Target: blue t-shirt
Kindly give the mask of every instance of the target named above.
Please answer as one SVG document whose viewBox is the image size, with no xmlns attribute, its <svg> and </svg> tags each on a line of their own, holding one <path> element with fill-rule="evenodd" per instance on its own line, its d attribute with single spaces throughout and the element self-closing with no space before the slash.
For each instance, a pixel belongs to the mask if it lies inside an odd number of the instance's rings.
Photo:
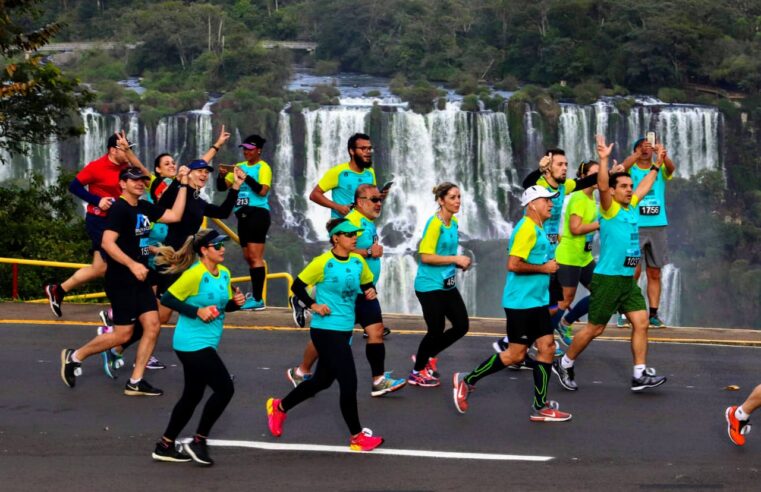
<svg viewBox="0 0 761 492">
<path fill-rule="evenodd" d="M 456 217 L 452 216 L 449 227 L 445 225 L 436 213 L 427 222 L 423 232 L 423 236 L 418 249 L 418 254 L 433 254 L 441 256 L 452 256 L 457 255 L 459 242 L 458 229 L 458 221 Z M 450 290 L 456 288 L 456 264 L 438 265 L 431 265 L 423 263 L 421 259 L 418 259 L 418 268 L 414 286 L 415 290 L 419 292 L 427 292 L 439 290 Z"/>
<path fill-rule="evenodd" d="M 168 291 L 178 299 L 186 303 L 199 308 L 211 306 L 216 306 L 219 312 L 219 316 L 210 322 L 205 322 L 198 318 L 189 318 L 180 313 L 173 337 L 173 346 L 174 350 L 189 352 L 201 350 L 208 347 L 217 348 L 222 334 L 226 305 L 233 295 L 230 284 L 231 276 L 229 270 L 222 265 L 218 266 L 219 271 L 216 276 L 209 272 L 205 265 L 198 261 L 182 274 L 177 281 L 169 287 Z"/>
<path fill-rule="evenodd" d="M 356 190 L 360 185 L 365 184 L 376 185 L 376 179 L 375 172 L 372 167 L 365 169 L 361 172 L 356 172 L 351 169 L 349 163 L 342 163 L 328 170 L 323 177 L 319 180 L 318 185 L 323 192 L 332 191 L 332 201 L 340 205 L 350 205 L 354 202 L 354 198 Z M 342 216 L 337 212 L 331 209 L 331 218 L 339 218 Z"/>
<path fill-rule="evenodd" d="M 315 300 L 317 304 L 326 304 L 332 311 L 325 317 L 316 312 L 312 314 L 311 328 L 339 331 L 351 331 L 355 324 L 355 305 L 360 286 L 371 283 L 373 279 L 373 275 L 364 259 L 359 254 L 351 253 L 347 259 L 343 260 L 338 259 L 331 251 L 327 251 L 310 262 L 297 277 L 307 285 L 314 285 L 316 293 Z"/>
<path fill-rule="evenodd" d="M 508 270 L 503 295 L 502 304 L 504 308 L 515 309 L 526 309 L 549 306 L 549 289 L 550 275 L 542 273 L 516 273 Z M 521 258 L 527 263 L 534 265 L 541 265 L 552 259 L 552 247 L 544 229 L 535 223 L 528 217 L 524 216 L 517 224 L 510 239 L 508 247 L 508 255 Z"/>
<path fill-rule="evenodd" d="M 270 211 L 269 198 L 270 190 L 263 196 L 256 193 L 244 182 L 239 189 L 238 196 L 234 210 L 236 212 L 241 208 L 246 206 L 263 208 Z M 271 187 L 272 181 L 272 172 L 270 166 L 265 161 L 261 160 L 251 166 L 246 160 L 235 165 L 239 167 L 248 175 L 255 179 L 259 184 Z M 231 184 L 234 182 L 234 173 L 231 172 L 226 175 L 225 180 Z"/>
<path fill-rule="evenodd" d="M 661 168 L 652 187 L 648 193 L 640 200 L 638 208 L 639 212 L 639 227 L 653 227 L 668 226 L 668 221 L 666 207 L 665 193 L 667 181 L 671 180 L 673 176 L 669 175 L 665 166 L 661 166 Z M 630 168 L 630 173 L 633 183 L 633 188 L 636 189 L 638 185 L 645 177 L 650 172 L 650 168 L 642 169 L 636 163 Z"/>
<path fill-rule="evenodd" d="M 378 242 L 378 236 L 376 227 L 373 221 L 366 217 L 354 208 L 345 218 L 354 225 L 365 230 L 357 237 L 356 249 L 368 249 L 374 244 Z M 381 258 L 376 258 L 366 257 L 365 260 L 373 274 L 374 278 L 373 282 L 377 284 L 380 277 L 381 263 Z"/>
<path fill-rule="evenodd" d="M 640 250 L 638 220 L 639 216 L 637 208 L 640 199 L 634 194 L 629 207 L 624 207 L 614 200 L 607 212 L 600 207 L 600 252 L 599 261 L 593 273 L 614 276 L 634 276 L 636 266 L 639 264 L 641 254 Z"/>
<path fill-rule="evenodd" d="M 536 184 L 545 188 L 554 193 L 559 193 L 552 199 L 553 205 L 551 213 L 551 217 L 544 222 L 543 228 L 550 243 L 551 253 L 553 258 L 560 239 L 561 227 L 561 218 L 565 197 L 576 189 L 576 181 L 570 180 L 558 185 L 558 188 L 554 188 L 549 184 L 544 176 L 538 179 Z"/>
</svg>

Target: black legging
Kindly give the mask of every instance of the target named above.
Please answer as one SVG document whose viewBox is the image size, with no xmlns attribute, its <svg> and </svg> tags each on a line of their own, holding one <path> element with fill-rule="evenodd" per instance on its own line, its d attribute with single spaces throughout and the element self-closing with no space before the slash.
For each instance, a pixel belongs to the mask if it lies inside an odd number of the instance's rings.
<svg viewBox="0 0 761 492">
<path fill-rule="evenodd" d="M 422 307 L 423 316 L 427 326 L 427 332 L 420 344 L 416 357 L 414 370 L 419 371 L 425 368 L 429 358 L 434 357 L 465 335 L 469 328 L 469 322 L 467 310 L 458 290 L 456 288 L 449 290 L 440 290 L 425 292 L 415 292 Z M 451 328 L 445 331 L 445 319 L 449 319 L 452 324 Z"/>
<path fill-rule="evenodd" d="M 214 348 L 208 347 L 198 351 L 190 352 L 175 351 L 183 365 L 185 384 L 182 396 L 173 409 L 164 437 L 174 441 L 190 420 L 196 407 L 203 397 L 206 385 L 212 389 L 213 393 L 206 403 L 197 430 L 197 434 L 206 437 L 214 424 L 223 412 L 234 394 L 234 386 L 230 376 L 223 362 Z"/>
<path fill-rule="evenodd" d="M 335 331 L 316 328 L 312 328 L 309 333 L 319 355 L 317 366 L 312 378 L 301 383 L 282 400 L 281 404 L 284 411 L 288 411 L 307 399 L 319 392 L 330 387 L 334 380 L 338 380 L 340 392 L 340 410 L 352 436 L 363 431 L 359 421 L 356 396 L 357 388 L 357 375 L 350 343 L 352 331 Z"/>
</svg>

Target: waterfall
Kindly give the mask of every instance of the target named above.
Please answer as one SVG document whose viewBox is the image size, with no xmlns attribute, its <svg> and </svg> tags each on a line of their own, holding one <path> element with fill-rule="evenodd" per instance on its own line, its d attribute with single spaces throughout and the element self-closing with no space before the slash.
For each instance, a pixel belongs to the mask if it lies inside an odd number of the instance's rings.
<svg viewBox="0 0 761 492">
<path fill-rule="evenodd" d="M 672 264 L 666 264 L 661 271 L 661 292 L 659 310 L 659 316 L 664 323 L 668 326 L 679 326 L 681 311 L 681 274 L 679 269 Z M 647 301 L 647 293 L 646 289 L 647 281 L 646 275 L 643 270 L 638 281 L 638 284 L 642 290 L 643 295 Z"/>
<path fill-rule="evenodd" d="M 211 106 L 213 102 L 209 102 L 205 103 L 201 110 L 190 111 L 192 112 L 190 113 L 196 116 L 195 128 L 195 142 L 196 155 L 191 159 L 197 159 L 201 157 L 205 151 L 211 147 L 214 137 L 212 134 L 212 118 Z"/>
<path fill-rule="evenodd" d="M 278 122 L 278 141 L 273 162 L 273 188 L 278 191 L 274 194 L 274 199 L 278 201 L 282 209 L 284 228 L 295 228 L 299 226 L 295 213 L 297 207 L 296 202 L 296 187 L 293 170 L 294 163 L 290 116 L 284 109 L 279 113 Z"/>
</svg>

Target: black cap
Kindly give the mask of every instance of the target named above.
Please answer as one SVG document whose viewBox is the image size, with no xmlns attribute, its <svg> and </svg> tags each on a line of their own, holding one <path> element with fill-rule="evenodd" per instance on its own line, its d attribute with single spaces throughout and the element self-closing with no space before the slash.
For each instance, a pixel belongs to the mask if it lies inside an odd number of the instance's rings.
<svg viewBox="0 0 761 492">
<path fill-rule="evenodd" d="M 121 171 L 119 178 L 121 180 L 126 180 L 130 179 L 137 180 L 139 179 L 150 180 L 150 176 L 143 174 L 139 168 L 133 167 L 128 167 Z"/>
<path fill-rule="evenodd" d="M 229 239 L 227 235 L 222 234 L 217 231 L 212 229 L 209 233 L 202 237 L 194 239 L 193 244 L 193 248 L 196 253 L 200 252 L 200 247 L 207 247 L 212 244 L 220 243 Z"/>
<path fill-rule="evenodd" d="M 266 139 L 258 135 L 253 135 L 247 136 L 239 147 L 245 148 L 249 150 L 256 147 L 261 149 L 266 142 Z"/>
<path fill-rule="evenodd" d="M 107 143 L 107 148 L 118 148 L 118 139 L 116 134 L 113 134 L 108 138 Z M 128 141 L 128 146 L 131 148 L 135 146 L 135 145 Z"/>
</svg>

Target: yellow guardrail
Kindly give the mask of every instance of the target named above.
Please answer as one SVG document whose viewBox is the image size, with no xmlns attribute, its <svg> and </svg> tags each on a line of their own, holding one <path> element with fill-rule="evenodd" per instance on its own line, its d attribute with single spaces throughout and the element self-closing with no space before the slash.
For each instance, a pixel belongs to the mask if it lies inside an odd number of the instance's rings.
<svg viewBox="0 0 761 492">
<path fill-rule="evenodd" d="M 17 299 L 18 297 L 17 281 L 18 277 L 18 265 L 78 269 L 91 266 L 88 264 L 41 260 L 33 260 L 14 258 L 4 258 L 0 257 L 0 263 L 11 264 L 13 268 L 13 277 L 12 298 Z M 293 282 L 293 278 L 289 273 L 285 272 L 269 273 L 267 263 L 265 260 L 265 281 L 262 296 L 266 305 L 268 285 L 269 280 L 284 279 L 288 285 L 288 292 L 290 292 Z M 106 297 L 104 292 L 74 295 L 63 298 L 68 301 L 94 299 Z M 238 235 L 219 219 L 211 219 L 218 227 L 234 241 L 239 244 L 239 239 Z M 250 281 L 250 277 L 245 276 L 231 278 L 231 283 L 237 283 Z M 46 298 L 29 301 L 30 302 L 47 302 Z"/>
</svg>

